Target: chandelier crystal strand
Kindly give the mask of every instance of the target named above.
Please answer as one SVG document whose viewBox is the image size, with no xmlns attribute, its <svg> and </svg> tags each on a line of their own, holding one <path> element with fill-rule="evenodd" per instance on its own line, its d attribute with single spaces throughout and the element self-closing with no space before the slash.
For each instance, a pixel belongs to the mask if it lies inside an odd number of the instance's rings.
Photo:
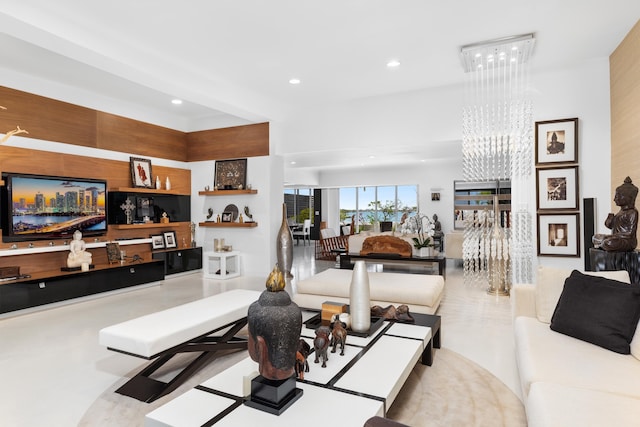
<svg viewBox="0 0 640 427">
<path fill-rule="evenodd" d="M 535 41 L 532 34 L 462 47 L 462 59 L 467 75 L 465 97 L 466 101 L 463 110 L 463 176 L 465 181 L 490 181 L 511 180 L 511 212 L 499 210 L 499 199 L 494 200 L 493 212 L 481 209 L 464 211 L 465 225 L 463 249 L 465 283 L 498 283 L 503 277 L 508 290 L 512 282 L 530 282 L 532 277 L 533 248 L 532 221 L 529 212 L 533 151 L 532 124 L 532 110 L 529 98 L 528 60 Z M 498 232 L 502 221 L 504 227 Z"/>
</svg>

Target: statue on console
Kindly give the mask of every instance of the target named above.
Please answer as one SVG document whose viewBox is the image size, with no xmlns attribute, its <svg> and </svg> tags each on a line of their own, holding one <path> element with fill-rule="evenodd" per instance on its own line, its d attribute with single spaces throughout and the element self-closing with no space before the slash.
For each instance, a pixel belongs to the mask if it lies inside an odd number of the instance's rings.
<svg viewBox="0 0 640 427">
<path fill-rule="evenodd" d="M 626 177 L 623 184 L 615 189 L 614 203 L 621 208 L 616 214 L 610 213 L 605 221 L 605 226 L 613 231 L 611 235 L 599 234 L 593 235 L 592 240 L 595 247 L 611 252 L 624 252 L 636 250 L 637 240 L 636 234 L 638 222 L 638 211 L 635 207 L 635 203 L 639 188 L 632 184 L 630 177 Z"/>
<path fill-rule="evenodd" d="M 67 267 L 72 268 L 76 267 L 80 267 L 83 263 L 92 264 L 92 254 L 86 250 L 86 246 L 84 240 L 82 240 L 82 234 L 80 230 L 76 230 L 73 235 L 73 239 L 70 244 L 70 252 L 68 256 L 67 263 Z"/>
</svg>

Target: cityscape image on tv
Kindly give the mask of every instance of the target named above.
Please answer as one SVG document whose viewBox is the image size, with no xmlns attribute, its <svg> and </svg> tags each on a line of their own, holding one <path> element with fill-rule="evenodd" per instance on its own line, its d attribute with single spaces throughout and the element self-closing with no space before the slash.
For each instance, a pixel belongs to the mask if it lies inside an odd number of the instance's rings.
<svg viewBox="0 0 640 427">
<path fill-rule="evenodd" d="M 63 234 L 78 229 L 82 231 L 98 230 L 102 231 L 106 230 L 105 202 L 106 194 L 106 182 L 98 182 L 52 178 L 35 178 L 14 176 L 11 181 L 12 214 L 13 234 L 35 234 L 44 233 Z"/>
</svg>

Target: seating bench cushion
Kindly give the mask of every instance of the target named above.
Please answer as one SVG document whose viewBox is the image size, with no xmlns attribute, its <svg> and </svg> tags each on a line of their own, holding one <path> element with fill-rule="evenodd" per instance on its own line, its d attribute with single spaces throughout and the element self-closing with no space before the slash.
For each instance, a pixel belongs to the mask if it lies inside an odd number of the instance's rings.
<svg viewBox="0 0 640 427">
<path fill-rule="evenodd" d="M 516 356 L 524 397 L 528 395 L 535 382 L 547 382 L 575 387 L 602 391 L 625 396 L 640 398 L 640 363 L 631 355 L 619 354 L 583 341 L 552 331 L 548 325 L 530 317 L 517 317 L 514 322 L 516 345 Z"/>
<path fill-rule="evenodd" d="M 371 304 L 385 306 L 406 304 L 412 312 L 428 314 L 434 314 L 438 307 L 441 300 L 444 288 L 444 277 L 436 275 L 369 272 L 370 294 Z M 298 283 L 293 299 L 301 307 L 320 309 L 323 301 L 330 301 L 348 303 L 352 271 L 344 269 L 328 269 Z"/>
<path fill-rule="evenodd" d="M 225 326 L 246 317 L 249 305 L 259 298 L 260 292 L 251 290 L 233 290 L 126 321 L 118 324 L 103 328 L 99 333 L 99 343 L 109 348 L 149 359 L 154 357 L 166 350 Z"/>
</svg>

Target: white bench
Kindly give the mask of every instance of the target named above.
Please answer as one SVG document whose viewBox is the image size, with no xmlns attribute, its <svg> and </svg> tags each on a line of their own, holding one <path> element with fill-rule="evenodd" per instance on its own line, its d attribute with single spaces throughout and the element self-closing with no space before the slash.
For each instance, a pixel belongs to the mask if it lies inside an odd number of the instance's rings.
<svg viewBox="0 0 640 427">
<path fill-rule="evenodd" d="M 370 294 L 370 304 L 382 306 L 407 304 L 411 313 L 435 314 L 442 299 L 444 287 L 444 277 L 437 275 L 369 272 Z M 352 270 L 340 269 L 328 269 L 298 283 L 296 292 L 293 297 L 293 301 L 301 307 L 320 310 L 324 301 L 331 301 L 349 304 Z"/>
<path fill-rule="evenodd" d="M 246 325 L 247 312 L 250 305 L 259 298 L 261 292 L 249 290 L 233 290 L 133 319 L 99 330 L 99 343 L 111 350 L 154 361 L 120 388 L 116 392 L 147 402 L 151 402 L 173 391 L 189 377 L 213 358 L 218 350 L 246 348 L 246 340 L 235 338 L 236 333 Z M 153 373 L 177 354 L 186 352 L 203 352 L 168 383 L 149 378 Z M 222 336 L 210 336 L 219 331 Z"/>
</svg>

